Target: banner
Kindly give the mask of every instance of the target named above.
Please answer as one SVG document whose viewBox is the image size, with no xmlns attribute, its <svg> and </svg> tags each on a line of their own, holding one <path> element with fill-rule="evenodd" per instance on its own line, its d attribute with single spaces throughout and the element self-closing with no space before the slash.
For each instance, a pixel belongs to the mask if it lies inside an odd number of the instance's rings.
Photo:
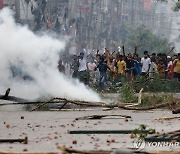
<svg viewBox="0 0 180 154">
<path fill-rule="evenodd" d="M 152 5 L 152 1 L 150 0 L 144 0 L 144 9 L 147 11 L 151 10 Z"/>
<path fill-rule="evenodd" d="M 3 7 L 3 0 L 0 0 L 0 9 L 4 8 Z"/>
</svg>

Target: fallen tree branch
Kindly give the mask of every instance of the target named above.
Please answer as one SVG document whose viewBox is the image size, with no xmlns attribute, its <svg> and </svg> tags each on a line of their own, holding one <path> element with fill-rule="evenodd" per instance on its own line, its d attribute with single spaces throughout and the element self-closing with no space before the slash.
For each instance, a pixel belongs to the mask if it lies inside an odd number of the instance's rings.
<svg viewBox="0 0 180 154">
<path fill-rule="evenodd" d="M 40 104 L 37 107 L 30 111 L 34 111 L 37 110 L 46 104 L 53 103 L 59 103 L 68 104 L 68 103 L 82 106 L 91 107 L 100 107 L 115 108 L 119 108 L 127 110 L 149 110 L 156 109 L 164 107 L 169 107 L 167 106 L 171 107 L 173 105 L 179 104 L 179 101 L 174 101 L 170 103 L 164 103 L 155 105 L 148 107 L 138 107 L 128 106 L 133 104 L 131 103 L 132 104 L 128 103 L 122 103 L 110 104 L 101 102 L 97 103 L 99 102 L 96 102 L 92 103 L 94 102 L 80 101 L 75 101 L 69 100 L 62 98 L 54 98 L 50 100 L 45 102 L 28 102 L 12 103 L 8 103 L 0 104 L 0 106 L 11 105 L 17 105 L 34 104 Z M 64 108 L 65 105 L 63 105 Z"/>
<path fill-rule="evenodd" d="M 37 107 L 31 110 L 32 111 L 34 111 L 40 108 L 46 104 L 53 102 L 56 98 L 54 98 L 50 100 L 38 105 Z"/>
<path fill-rule="evenodd" d="M 63 102 L 61 101 L 65 102 L 65 104 L 69 103 L 77 105 L 87 106 L 96 107 L 105 107 L 112 108 L 117 107 L 117 104 L 112 104 L 101 102 L 95 102 L 81 101 L 76 100 L 72 101 L 74 100 L 70 100 L 63 98 L 54 98 L 50 100 L 39 105 L 35 108 L 30 111 L 34 111 L 49 103 L 53 103 L 53 101 L 58 101 Z M 126 105 L 128 104 L 123 104 Z"/>
<path fill-rule="evenodd" d="M 55 100 L 63 101 L 65 102 L 63 106 L 59 109 L 61 110 L 67 103 L 70 103 L 78 105 L 83 105 L 87 106 L 100 107 L 98 106 L 103 107 L 105 107 L 112 108 L 120 106 L 119 104 L 112 104 L 101 102 L 94 102 L 80 101 L 76 101 L 68 100 L 64 98 L 55 98 L 51 100 L 43 103 L 37 107 L 30 111 L 34 111 L 40 108 L 46 104 L 49 103 L 53 102 Z M 138 102 L 137 104 L 133 103 L 129 104 L 121 103 L 121 106 L 131 107 L 133 106 L 137 106 L 141 104 L 141 101 L 143 88 L 142 88 L 139 93 L 138 96 Z"/>
<path fill-rule="evenodd" d="M 7 100 L 17 102 L 19 103 L 24 102 L 29 102 L 32 100 L 29 100 L 17 97 L 11 96 L 9 96 L 10 92 L 10 90 L 12 89 L 8 88 L 5 93 L 5 95 L 0 95 L 0 99 L 5 100 Z"/>
<path fill-rule="evenodd" d="M 176 117 L 178 116 L 174 117 L 166 117 L 156 118 L 153 120 L 167 120 L 180 119 L 180 116 Z"/>
<path fill-rule="evenodd" d="M 10 103 L 0 103 L 0 106 L 4 106 L 17 105 L 28 105 L 33 104 L 37 105 L 38 104 L 44 103 L 44 101 L 30 101 L 28 102 L 24 102 Z M 53 103 L 57 103 L 64 104 L 63 102 L 59 101 L 53 101 Z"/>
<path fill-rule="evenodd" d="M 140 91 L 138 97 L 138 103 L 117 103 L 113 104 L 102 102 L 92 102 L 76 100 L 70 100 L 63 98 L 53 98 L 49 100 L 44 102 L 45 101 L 41 102 L 28 100 L 12 96 L 9 96 L 10 89 L 8 89 L 5 95 L 0 95 L 0 99 L 14 101 L 19 103 L 8 103 L 0 104 L 0 106 L 7 105 L 17 105 L 34 104 L 38 104 L 38 106 L 30 111 L 34 111 L 37 110 L 47 104 L 52 103 L 63 103 L 59 110 L 61 110 L 64 106 L 68 104 L 68 103 L 82 106 L 91 107 L 104 107 L 112 109 L 115 108 L 119 108 L 129 110 L 150 110 L 160 108 L 169 106 L 167 107 L 171 108 L 174 105 L 179 104 L 180 102 L 179 100 L 171 102 L 159 104 L 148 107 L 135 107 L 133 106 L 137 106 L 141 105 L 142 89 Z"/>
</svg>

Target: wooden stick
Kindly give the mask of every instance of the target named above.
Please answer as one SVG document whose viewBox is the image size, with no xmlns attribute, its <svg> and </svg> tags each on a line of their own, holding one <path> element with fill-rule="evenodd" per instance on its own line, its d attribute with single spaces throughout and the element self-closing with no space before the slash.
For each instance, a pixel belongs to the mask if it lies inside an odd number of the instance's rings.
<svg viewBox="0 0 180 154">
<path fill-rule="evenodd" d="M 122 48 L 123 56 L 125 57 L 126 56 L 125 52 L 125 48 L 123 44 Z"/>
<path fill-rule="evenodd" d="M 0 95 L 0 99 L 5 100 L 7 100 L 20 103 L 25 102 L 31 102 L 34 100 L 29 100 L 17 97 L 11 96 L 5 97 L 5 95 Z"/>
<path fill-rule="evenodd" d="M 0 143 L 12 143 L 17 142 L 21 143 L 28 144 L 28 137 L 23 138 L 25 139 L 0 139 Z"/>
<path fill-rule="evenodd" d="M 65 107 L 63 106 L 67 106 L 65 105 L 69 103 L 67 102 L 65 102 L 59 109 L 59 111 Z"/>
<path fill-rule="evenodd" d="M 166 54 L 168 55 L 176 48 L 174 47 L 170 48 L 172 49 Z"/>
<path fill-rule="evenodd" d="M 131 134 L 135 131 L 133 130 L 77 130 L 73 131 L 69 131 L 69 134 Z M 141 130 L 138 132 L 152 134 L 152 132 L 148 130 Z"/>
<path fill-rule="evenodd" d="M 123 115 L 93 115 L 91 116 L 87 116 L 74 119 L 77 120 L 89 120 L 100 119 L 110 116 L 108 117 L 113 117 L 126 118 L 131 118 L 131 116 Z"/>
<path fill-rule="evenodd" d="M 174 117 L 166 117 L 156 118 L 153 120 L 167 120 L 180 119 L 180 116 L 176 117 L 178 116 Z"/>
<path fill-rule="evenodd" d="M 40 108 L 46 104 L 53 102 L 53 100 L 57 99 L 55 98 L 54 98 L 50 100 L 38 105 L 37 107 L 31 110 L 32 111 L 34 111 Z"/>
<path fill-rule="evenodd" d="M 40 102 L 36 101 L 31 101 L 33 102 L 26 102 L 12 103 L 0 103 L 0 106 L 4 106 L 13 105 L 24 105 L 35 104 L 39 104 L 44 102 L 40 101 L 42 102 L 38 101 Z M 61 101 L 53 101 L 53 103 L 58 103 L 63 104 Z"/>
<path fill-rule="evenodd" d="M 9 87 L 6 91 L 6 92 L 4 96 L 4 98 L 8 98 L 9 94 L 11 89 Z"/>
</svg>

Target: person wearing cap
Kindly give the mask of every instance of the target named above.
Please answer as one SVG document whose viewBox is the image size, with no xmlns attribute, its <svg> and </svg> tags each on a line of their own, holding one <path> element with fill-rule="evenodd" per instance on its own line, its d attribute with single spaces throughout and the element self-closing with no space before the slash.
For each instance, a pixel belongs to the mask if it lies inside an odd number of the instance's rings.
<svg viewBox="0 0 180 154">
<path fill-rule="evenodd" d="M 171 56 L 167 56 L 167 69 L 168 75 L 168 79 L 172 79 L 173 75 L 173 65 Z"/>
</svg>

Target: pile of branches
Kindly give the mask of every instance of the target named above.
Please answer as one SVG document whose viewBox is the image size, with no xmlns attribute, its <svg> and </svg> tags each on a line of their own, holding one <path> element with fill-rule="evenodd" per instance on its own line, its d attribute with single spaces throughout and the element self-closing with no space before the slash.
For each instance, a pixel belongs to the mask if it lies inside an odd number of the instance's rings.
<svg viewBox="0 0 180 154">
<path fill-rule="evenodd" d="M 10 96 L 9 97 L 10 89 L 8 89 L 5 94 L 6 95 L 0 95 L 0 99 L 5 100 L 13 101 L 13 103 L 8 103 L 0 104 L 0 106 L 9 105 L 18 105 L 33 104 L 37 104 L 37 106 L 33 109 L 30 111 L 35 111 L 47 104 L 58 103 L 62 104 L 62 106 L 58 109 L 61 110 L 65 106 L 68 104 L 74 104 L 79 106 L 90 107 L 100 107 L 113 109 L 114 108 L 119 108 L 129 110 L 150 110 L 164 107 L 168 107 L 173 110 L 177 104 L 180 104 L 180 100 L 173 100 L 172 102 L 164 103 L 146 107 L 139 107 L 141 104 L 141 98 L 142 88 L 139 94 L 138 104 L 132 103 L 114 103 L 98 102 L 93 102 L 77 100 L 69 100 L 65 98 L 58 98 L 60 97 L 53 98 L 47 101 L 39 101 L 26 100 L 21 98 Z"/>
</svg>

